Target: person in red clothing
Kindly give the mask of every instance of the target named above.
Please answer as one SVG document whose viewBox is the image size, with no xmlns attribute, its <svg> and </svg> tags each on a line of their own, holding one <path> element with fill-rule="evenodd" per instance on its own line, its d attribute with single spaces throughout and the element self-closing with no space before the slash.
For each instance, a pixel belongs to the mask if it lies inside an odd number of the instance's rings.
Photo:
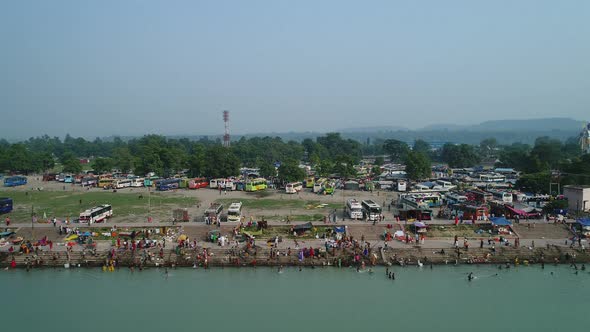
<svg viewBox="0 0 590 332">
<path fill-rule="evenodd" d="M 10 224 L 10 220 L 11 221 L 9 216 L 7 216 L 5 220 L 7 228 Z"/>
<path fill-rule="evenodd" d="M 14 258 L 12 258 L 10 265 L 10 267 L 14 269 L 15 267 L 16 269 L 16 262 Z"/>
</svg>

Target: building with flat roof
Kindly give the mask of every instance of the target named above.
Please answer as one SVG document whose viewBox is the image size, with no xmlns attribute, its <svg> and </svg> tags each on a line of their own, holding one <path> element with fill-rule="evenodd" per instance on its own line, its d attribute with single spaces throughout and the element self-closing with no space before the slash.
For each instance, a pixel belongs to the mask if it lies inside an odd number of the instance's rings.
<svg viewBox="0 0 590 332">
<path fill-rule="evenodd" d="M 564 196 L 568 199 L 568 208 L 570 212 L 586 212 L 590 211 L 590 186 L 586 185 L 567 185 L 563 187 Z"/>
</svg>

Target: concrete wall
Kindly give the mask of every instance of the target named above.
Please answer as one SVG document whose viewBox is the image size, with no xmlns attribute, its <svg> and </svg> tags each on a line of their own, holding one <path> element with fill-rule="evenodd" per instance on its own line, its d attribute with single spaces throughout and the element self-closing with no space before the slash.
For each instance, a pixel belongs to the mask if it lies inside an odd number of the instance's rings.
<svg viewBox="0 0 590 332">
<path fill-rule="evenodd" d="M 568 205 L 569 211 L 574 212 L 586 211 L 590 211 L 590 187 L 586 188 L 575 186 L 564 186 L 564 195 L 568 200 Z"/>
</svg>

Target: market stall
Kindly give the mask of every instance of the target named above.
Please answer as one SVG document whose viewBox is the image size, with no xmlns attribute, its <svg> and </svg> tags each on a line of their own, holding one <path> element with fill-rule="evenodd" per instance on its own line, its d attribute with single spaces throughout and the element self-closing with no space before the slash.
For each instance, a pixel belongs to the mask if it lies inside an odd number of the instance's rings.
<svg viewBox="0 0 590 332">
<path fill-rule="evenodd" d="M 490 220 L 492 226 L 492 230 L 494 234 L 512 234 L 512 228 L 511 230 L 512 223 L 505 218 L 503 217 L 491 217 Z"/>
</svg>

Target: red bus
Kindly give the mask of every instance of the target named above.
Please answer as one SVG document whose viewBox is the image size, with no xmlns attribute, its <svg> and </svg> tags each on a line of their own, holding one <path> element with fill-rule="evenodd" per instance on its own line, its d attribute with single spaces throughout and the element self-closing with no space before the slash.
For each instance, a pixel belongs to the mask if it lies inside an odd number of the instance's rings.
<svg viewBox="0 0 590 332">
<path fill-rule="evenodd" d="M 207 188 L 209 185 L 209 181 L 206 179 L 202 177 L 198 178 L 195 178 L 189 181 L 188 188 L 191 189 Z"/>
</svg>

